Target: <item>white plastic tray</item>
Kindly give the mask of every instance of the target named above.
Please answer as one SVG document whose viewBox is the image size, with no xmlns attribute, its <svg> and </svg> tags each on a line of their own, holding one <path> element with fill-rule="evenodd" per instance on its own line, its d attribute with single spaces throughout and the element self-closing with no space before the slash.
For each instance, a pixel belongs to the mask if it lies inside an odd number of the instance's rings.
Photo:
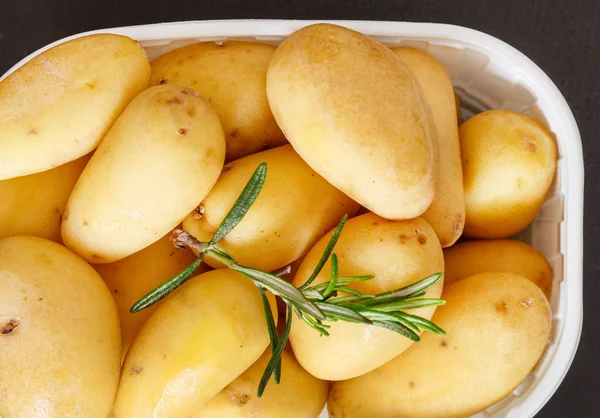
<svg viewBox="0 0 600 418">
<path fill-rule="evenodd" d="M 583 186 L 584 176 L 580 134 L 571 111 L 562 95 L 546 74 L 522 53 L 493 37 L 467 28 L 440 24 L 361 21 L 333 21 L 339 24 L 371 36 L 390 46 L 405 45 L 425 50 L 442 62 L 450 74 L 463 106 L 463 117 L 487 109 L 498 108 L 509 109 L 529 114 L 551 130 L 558 140 L 560 155 L 557 174 L 554 183 L 540 212 L 530 227 L 516 238 L 531 244 L 547 257 L 554 270 L 553 293 L 551 303 L 553 311 L 553 329 L 547 350 L 534 371 L 513 394 L 481 413 L 476 417 L 513 418 L 533 417 L 556 391 L 572 362 L 580 338 L 583 314 L 582 299 L 582 262 Z M 251 40 L 276 44 L 292 32 L 315 21 L 249 20 L 230 20 L 226 21 L 197 21 L 116 28 L 79 34 L 56 42 L 35 52 L 14 66 L 2 78 L 42 51 L 66 40 L 97 32 L 119 33 L 140 41 L 150 59 L 183 45 L 200 41 L 219 41 L 230 38 Z M 322 417 L 328 417 L 324 410 Z"/>
</svg>

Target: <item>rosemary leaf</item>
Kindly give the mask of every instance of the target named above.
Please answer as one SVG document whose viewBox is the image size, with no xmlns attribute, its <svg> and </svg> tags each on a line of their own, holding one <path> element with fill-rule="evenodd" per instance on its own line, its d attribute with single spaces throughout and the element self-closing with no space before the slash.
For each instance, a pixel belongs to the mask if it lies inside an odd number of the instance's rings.
<svg viewBox="0 0 600 418">
<path fill-rule="evenodd" d="M 445 304 L 445 300 L 437 299 L 420 298 L 416 299 L 403 300 L 396 302 L 389 302 L 378 305 L 369 305 L 368 304 L 369 308 L 378 310 L 382 312 L 391 312 L 415 309 L 420 308 L 433 306 L 437 306 Z M 366 304 L 372 301 L 369 300 L 364 303 Z"/>
<path fill-rule="evenodd" d="M 256 199 L 265 181 L 267 170 L 267 165 L 263 162 L 258 167 L 253 174 L 240 195 L 219 227 L 212 238 L 209 242 L 209 245 L 215 244 L 227 235 L 240 222 Z"/>
<path fill-rule="evenodd" d="M 337 282 L 338 276 L 338 260 L 336 254 L 332 254 L 331 259 L 331 275 L 329 283 L 323 295 L 325 299 L 329 297 L 334 291 Z"/>
<path fill-rule="evenodd" d="M 175 276 L 166 282 L 151 291 L 135 303 L 130 309 L 130 313 L 136 313 L 149 307 L 161 300 L 191 278 L 202 262 L 203 257 L 201 254 L 192 264 Z"/>
<path fill-rule="evenodd" d="M 315 269 L 309 278 L 299 289 L 303 290 L 311 284 L 320 272 L 329 258 L 336 244 L 341 233 L 343 227 L 348 218 L 348 214 L 345 214 L 340 221 L 335 229 L 325 250 Z"/>
<path fill-rule="evenodd" d="M 413 315 L 403 312 L 396 312 L 395 315 L 403 317 L 410 321 L 421 330 L 425 330 L 433 333 L 441 335 L 445 335 L 446 333 L 445 331 L 436 325 L 432 322 L 424 318 L 419 316 Z"/>
<path fill-rule="evenodd" d="M 281 357 L 288 340 L 292 321 L 292 307 L 288 304 L 286 323 L 277 345 L 273 351 L 272 356 L 263 374 L 259 384 L 257 395 L 259 398 L 263 394 L 267 384 L 277 365 L 281 363 Z"/>
<path fill-rule="evenodd" d="M 443 275 L 442 273 L 436 273 L 408 286 L 392 291 L 379 294 L 376 298 L 370 301 L 369 303 L 378 303 L 390 300 L 398 300 L 412 298 L 416 297 L 417 294 L 420 295 L 425 292 L 436 284 L 442 279 Z"/>
<path fill-rule="evenodd" d="M 297 288 L 283 279 L 266 272 L 232 263 L 229 268 L 242 273 L 273 293 L 283 298 L 286 302 L 291 301 L 296 303 L 303 310 L 318 319 L 322 320 L 326 318 L 321 311 L 311 301 L 307 300 L 302 292 Z"/>
<path fill-rule="evenodd" d="M 262 299 L 269 335 L 271 347 L 273 352 L 274 352 L 278 343 L 278 338 L 277 331 L 272 311 L 268 300 L 263 288 L 261 286 L 257 286 L 259 291 Z M 279 361 L 276 366 L 274 372 L 274 377 L 276 384 L 280 384 L 281 368 L 281 361 Z"/>
<path fill-rule="evenodd" d="M 340 306 L 328 303 L 329 302 L 315 302 L 318 307 L 327 315 L 327 319 L 330 320 L 334 319 L 336 320 L 340 319 L 347 322 L 364 323 L 369 324 L 372 322 L 360 313 L 354 311 L 350 309 Z"/>
<path fill-rule="evenodd" d="M 401 324 L 396 322 L 378 321 L 373 321 L 373 325 L 388 329 L 398 333 L 416 342 L 420 342 L 420 337 L 413 331 L 405 326 Z"/>
</svg>

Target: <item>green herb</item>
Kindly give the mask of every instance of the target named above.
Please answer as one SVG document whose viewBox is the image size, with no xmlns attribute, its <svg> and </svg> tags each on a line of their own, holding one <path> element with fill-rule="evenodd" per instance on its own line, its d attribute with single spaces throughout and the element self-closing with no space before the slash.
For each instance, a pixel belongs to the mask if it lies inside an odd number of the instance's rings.
<svg viewBox="0 0 600 418">
<path fill-rule="evenodd" d="M 306 282 L 298 288 L 277 276 L 283 272 L 270 273 L 238 264 L 232 255 L 217 244 L 238 225 L 255 201 L 266 179 L 267 169 L 266 163 L 262 163 L 258 167 L 210 241 L 202 243 L 185 231 L 174 230 L 173 242 L 176 247 L 189 247 L 198 251 L 199 256 L 188 268 L 150 292 L 132 306 L 131 312 L 136 313 L 156 303 L 190 279 L 205 257 L 211 257 L 231 269 L 239 272 L 254 281 L 258 288 L 262 299 L 270 341 L 272 356 L 261 379 L 258 390 L 258 397 L 262 395 L 272 374 L 277 385 L 281 378 L 281 357 L 289 336 L 293 312 L 301 320 L 324 336 L 328 336 L 329 322 L 341 321 L 368 324 L 392 330 L 414 341 L 419 341 L 421 330 L 444 335 L 443 330 L 427 319 L 404 312 L 412 309 L 445 304 L 441 299 L 422 298 L 428 290 L 442 280 L 442 273 L 434 274 L 406 287 L 374 295 L 366 294 L 350 287 L 352 282 L 371 280 L 373 275 L 339 277 L 338 258 L 333 252 L 348 216 L 343 216 L 333 233 L 323 254 Z M 273 313 L 265 293 L 266 289 L 280 298 L 287 304 L 286 324 L 281 336 L 277 335 Z M 312 284 L 331 257 L 331 275 L 328 281 L 316 285 Z"/>
</svg>

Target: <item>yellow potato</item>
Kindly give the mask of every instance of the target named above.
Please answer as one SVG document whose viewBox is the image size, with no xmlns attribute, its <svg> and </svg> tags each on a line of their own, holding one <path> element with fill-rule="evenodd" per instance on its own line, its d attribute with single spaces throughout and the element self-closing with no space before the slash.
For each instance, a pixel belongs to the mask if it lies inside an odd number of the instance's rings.
<svg viewBox="0 0 600 418">
<path fill-rule="evenodd" d="M 103 279 L 109 288 L 115 300 L 120 317 L 122 341 L 122 351 L 124 356 L 135 337 L 145 322 L 158 304 L 135 314 L 129 312 L 132 305 L 149 292 L 180 272 L 190 265 L 196 258 L 191 251 L 173 248 L 170 233 L 153 244 L 134 254 L 114 263 L 98 264 L 93 266 Z M 203 263 L 197 272 L 198 275 L 208 269 Z"/>
<path fill-rule="evenodd" d="M 508 272 L 518 274 L 528 279 L 537 285 L 544 293 L 547 298 L 551 297 L 553 275 L 551 267 L 545 257 L 535 249 L 525 243 L 514 240 L 479 240 L 464 242 L 444 250 L 445 270 L 445 286 L 462 279 L 478 273 L 495 272 Z"/>
<path fill-rule="evenodd" d="M 421 218 L 404 221 L 388 221 L 374 214 L 365 214 L 348 221 L 341 234 L 334 251 L 339 260 L 339 277 L 374 274 L 375 279 L 352 283 L 351 287 L 364 293 L 375 294 L 397 289 L 418 281 L 432 274 L 443 272 L 443 253 L 433 229 Z M 343 380 L 362 375 L 384 364 L 410 347 L 413 341 L 392 331 L 375 326 L 338 321 L 330 324 L 329 337 L 323 337 L 316 331 L 294 316 L 290 336 L 291 345 L 298 361 L 309 372 L 322 380 Z M 294 286 L 301 286 L 309 277 L 321 256 L 332 234 L 329 233 L 319 241 L 307 255 L 294 279 Z M 330 260 L 313 283 L 317 284 L 329 280 L 331 272 Z M 430 319 L 435 310 L 435 306 L 412 311 L 415 315 Z M 443 285 L 441 281 L 427 292 L 427 297 L 436 298 L 440 296 Z"/>
<path fill-rule="evenodd" d="M 195 413 L 190 418 L 252 418 L 256 417 L 267 418 L 316 418 L 324 408 L 329 388 L 329 383 L 316 378 L 304 370 L 290 353 L 283 351 L 282 358 L 281 383 L 277 386 L 271 378 L 262 397 L 258 398 L 256 394 L 262 375 L 271 357 L 271 350 L 267 349 L 261 358 L 247 370 Z"/>
<path fill-rule="evenodd" d="M 312 170 L 288 144 L 274 149 L 251 155 L 228 164 L 218 181 L 199 207 L 183 221 L 183 228 L 201 241 L 206 242 L 210 240 L 257 167 L 263 162 L 267 163 L 266 181 L 255 202 L 241 222 L 218 244 L 229 251 L 240 264 L 267 271 L 275 270 L 288 264 L 306 254 L 315 242 L 338 223 L 344 214 L 354 215 L 358 209 L 358 205 Z M 206 263 L 217 268 L 221 265 L 208 257 Z"/>
<path fill-rule="evenodd" d="M 550 334 L 551 320 L 549 304 L 541 290 L 527 279 L 511 273 L 482 273 L 457 282 L 445 289 L 443 297 L 447 302 L 434 313 L 433 321 L 448 333 L 444 336 L 428 333 L 423 334 L 422 341 L 377 370 L 352 380 L 334 383 L 328 401 L 330 417 L 365 418 L 420 417 L 469 417 L 497 402 L 512 392 L 531 371 L 544 351 Z"/>
<path fill-rule="evenodd" d="M 209 271 L 192 279 L 163 301 L 144 325 L 128 351 L 123 367 L 115 408 L 115 417 L 120 418 L 152 417 L 173 418 L 188 417 L 216 395 L 255 362 L 270 344 L 261 297 L 254 283 L 241 274 L 228 269 Z M 276 310 L 274 298 L 270 295 L 271 309 Z"/>
<path fill-rule="evenodd" d="M 556 168 L 558 155 L 557 145 L 551 133 L 530 117 L 515 112 L 503 110 L 492 110 L 474 116 L 461 125 L 460 130 L 461 153 L 463 166 L 466 212 L 465 235 L 474 238 L 508 238 L 523 230 L 534 218 L 541 206 L 552 182 Z"/>
<path fill-rule="evenodd" d="M 137 42 L 124 36 L 108 34 L 96 34 L 71 40 L 58 45 L 35 57 L 0 82 L 0 180 L 26 175 L 48 170 L 83 156 L 95 149 L 110 127 L 130 101 L 149 85 L 150 66 L 143 50 Z"/>
<path fill-rule="evenodd" d="M 86 263 L 70 251 L 56 243 L 36 237 L 11 237 L 0 240 L 0 355 L 0 416 L 8 418 L 27 417 L 91 417 L 106 418 L 111 410 L 119 379 L 120 345 L 118 315 L 113 301 L 108 290 L 97 273 Z"/>
<path fill-rule="evenodd" d="M 226 161 L 231 161 L 262 150 L 287 143 L 270 110 L 266 94 L 266 74 L 268 65 L 275 51 L 275 46 L 253 42 L 226 41 L 221 43 L 209 42 L 198 43 L 182 47 L 168 53 L 152 61 L 151 85 L 171 83 L 186 86 L 197 91 L 210 102 L 221 119 L 226 137 Z"/>
<path fill-rule="evenodd" d="M 62 237 L 67 246 L 91 263 L 110 263 L 126 257 L 146 247 L 164 236 L 181 222 L 184 217 L 194 209 L 216 182 L 223 165 L 225 146 L 223 132 L 217 116 L 206 100 L 190 89 L 173 85 L 151 87 L 134 99 L 110 130 L 84 170 L 72 193 L 63 216 Z"/>
<path fill-rule="evenodd" d="M 20 235 L 35 236 L 61 243 L 61 219 L 70 194 L 76 182 L 88 161 L 91 154 L 44 172 L 0 181 L 0 238 Z"/>
<path fill-rule="evenodd" d="M 414 76 L 390 49 L 368 37 L 343 27 L 329 24 L 315 24 L 303 28 L 295 32 L 282 42 L 270 63 L 267 75 L 267 93 L 274 116 L 287 138 L 301 157 L 318 173 L 334 186 L 376 214 L 389 219 L 415 218 L 421 215 L 430 205 L 434 196 L 438 172 L 437 161 L 438 147 L 434 123 L 430 111 Z"/>
<path fill-rule="evenodd" d="M 418 81 L 422 89 L 430 107 L 436 127 L 439 146 L 439 174 L 435 197 L 427 210 L 422 216 L 431 226 L 436 233 L 443 248 L 453 245 L 462 233 L 465 220 L 465 207 L 460 149 L 456 111 L 457 107 L 453 86 L 448 74 L 440 62 L 431 56 L 419 50 L 411 48 L 394 48 L 393 50 L 410 69 Z"/>
</svg>

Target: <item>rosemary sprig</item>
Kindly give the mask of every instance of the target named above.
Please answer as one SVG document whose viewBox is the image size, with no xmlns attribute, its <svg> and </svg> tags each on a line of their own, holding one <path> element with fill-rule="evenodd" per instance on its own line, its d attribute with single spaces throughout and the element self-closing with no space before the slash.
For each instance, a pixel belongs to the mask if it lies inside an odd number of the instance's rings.
<svg viewBox="0 0 600 418">
<path fill-rule="evenodd" d="M 239 272 L 254 281 L 258 288 L 263 302 L 272 355 L 259 384 L 258 396 L 262 395 L 272 374 L 277 385 L 281 378 L 281 356 L 288 339 L 292 321 L 292 311 L 301 320 L 324 336 L 328 336 L 329 322 L 341 321 L 367 324 L 389 329 L 418 343 L 421 330 L 444 335 L 443 330 L 427 319 L 405 312 L 414 309 L 445 304 L 443 300 L 421 297 L 442 279 L 442 273 L 434 274 L 406 287 L 375 295 L 365 294 L 351 287 L 351 283 L 373 279 L 373 275 L 339 277 L 339 261 L 333 252 L 348 216 L 343 216 L 333 233 L 322 256 L 307 281 L 298 288 L 277 276 L 282 272 L 270 273 L 238 264 L 232 255 L 217 244 L 238 225 L 255 201 L 266 179 L 267 169 L 266 163 L 262 163 L 258 167 L 227 215 L 209 242 L 201 242 L 186 232 L 179 230 L 174 231 L 173 244 L 180 248 L 189 247 L 198 251 L 199 256 L 188 268 L 150 292 L 132 306 L 131 313 L 138 312 L 156 303 L 190 279 L 205 257 L 210 257 L 218 261 L 228 268 Z M 281 336 L 277 335 L 274 318 L 266 294 L 266 290 L 281 298 L 287 305 L 286 323 Z M 313 286 L 313 282 L 331 258 L 331 275 L 328 281 Z"/>
</svg>

